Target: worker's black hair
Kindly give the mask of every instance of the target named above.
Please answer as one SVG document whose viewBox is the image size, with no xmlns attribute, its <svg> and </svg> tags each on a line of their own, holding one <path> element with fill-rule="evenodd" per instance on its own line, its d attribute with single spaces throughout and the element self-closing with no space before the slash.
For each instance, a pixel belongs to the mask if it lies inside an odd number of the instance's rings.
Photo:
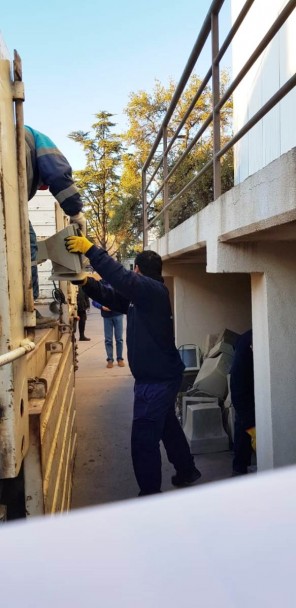
<svg viewBox="0 0 296 608">
<path fill-rule="evenodd" d="M 137 265 L 141 273 L 146 276 L 153 278 L 159 279 L 161 277 L 162 269 L 162 260 L 160 256 L 155 252 L 151 250 L 146 250 L 136 255 L 135 261 L 135 266 Z"/>
</svg>

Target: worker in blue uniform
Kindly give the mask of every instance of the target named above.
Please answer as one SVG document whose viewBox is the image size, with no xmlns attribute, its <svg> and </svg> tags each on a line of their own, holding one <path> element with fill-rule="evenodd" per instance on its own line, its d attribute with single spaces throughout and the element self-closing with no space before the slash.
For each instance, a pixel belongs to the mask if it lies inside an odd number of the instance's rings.
<svg viewBox="0 0 296 608">
<path fill-rule="evenodd" d="M 247 431 L 255 427 L 255 408 L 254 385 L 253 353 L 252 346 L 252 330 L 250 329 L 239 337 L 236 343 L 233 361 L 230 374 L 230 387 L 232 404 L 235 410 L 234 447 L 233 470 L 233 475 L 242 475 L 248 473 L 248 467 L 251 463 L 252 448 L 251 437 Z"/>
<path fill-rule="evenodd" d="M 26 125 L 25 127 L 26 161 L 28 200 L 31 200 L 36 193 L 38 189 L 48 189 L 58 202 L 63 210 L 70 218 L 70 223 L 77 223 L 83 233 L 86 231 L 86 224 L 85 217 L 82 211 L 83 204 L 78 190 L 74 183 L 72 176 L 72 170 L 67 160 L 49 137 L 38 131 Z M 39 293 L 39 287 L 37 265 L 37 238 L 33 227 L 30 221 L 29 229 L 30 238 L 32 273 L 33 300 L 37 300 Z M 37 326 L 43 326 L 51 320 L 50 318 L 43 318 L 36 310 L 37 316 Z"/>
<path fill-rule="evenodd" d="M 168 291 L 161 276 L 162 268 L 162 261 L 159 255 L 152 251 L 144 251 L 136 256 L 134 271 L 127 270 L 103 249 L 95 246 L 83 236 L 75 236 L 66 238 L 66 248 L 73 253 L 82 253 L 88 257 L 91 265 L 113 288 L 107 287 L 89 276 L 83 280 L 83 289 L 88 296 L 111 309 L 127 314 L 127 352 L 130 369 L 135 379 L 134 392 L 134 406 L 131 443 L 133 467 L 140 490 L 140 496 L 161 492 L 161 465 L 160 442 L 162 439 L 169 461 L 175 466 L 176 474 L 171 477 L 173 485 L 181 487 L 193 484 L 200 478 L 201 474 L 195 466 L 187 441 L 175 413 L 175 401 L 181 382 L 184 367 L 174 341 L 172 315 Z"/>
</svg>

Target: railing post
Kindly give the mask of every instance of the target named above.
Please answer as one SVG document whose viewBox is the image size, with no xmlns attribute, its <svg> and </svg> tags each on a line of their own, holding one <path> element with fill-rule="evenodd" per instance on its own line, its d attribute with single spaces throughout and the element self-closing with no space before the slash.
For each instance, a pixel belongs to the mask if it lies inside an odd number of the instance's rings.
<svg viewBox="0 0 296 608">
<path fill-rule="evenodd" d="M 147 202 L 146 181 L 146 169 L 143 169 L 142 176 L 142 190 L 143 212 L 143 248 L 145 248 L 148 244 L 148 217 Z"/>
<path fill-rule="evenodd" d="M 164 218 L 164 231 L 165 233 L 169 232 L 169 210 L 165 208 L 169 201 L 169 188 L 167 179 L 168 175 L 168 171 L 167 148 L 167 126 L 163 126 L 163 178 L 164 182 L 163 193 Z"/>
<path fill-rule="evenodd" d="M 216 111 L 214 109 L 218 103 L 220 98 L 220 68 L 219 63 L 214 61 L 219 51 L 219 17 L 218 13 L 211 13 L 211 26 L 212 48 L 212 92 L 213 114 L 213 178 L 214 200 L 218 198 L 221 194 L 221 171 L 220 158 L 217 158 L 217 155 L 220 150 L 220 110 Z"/>
</svg>

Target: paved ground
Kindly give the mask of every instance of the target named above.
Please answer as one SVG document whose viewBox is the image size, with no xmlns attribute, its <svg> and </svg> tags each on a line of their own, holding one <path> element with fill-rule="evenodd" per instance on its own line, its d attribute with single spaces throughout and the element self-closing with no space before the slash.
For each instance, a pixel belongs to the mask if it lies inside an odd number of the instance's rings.
<svg viewBox="0 0 296 608">
<path fill-rule="evenodd" d="M 86 326 L 86 335 L 91 338 L 91 342 L 78 342 L 79 368 L 76 378 L 78 445 L 74 474 L 72 505 L 73 509 L 131 498 L 137 496 L 138 489 L 133 472 L 130 454 L 130 435 L 132 415 L 133 389 L 133 379 L 127 364 L 125 368 L 106 369 L 106 359 L 103 332 L 103 322 L 99 311 L 91 307 Z M 231 464 L 232 456 L 230 452 L 204 455 L 195 457 L 196 464 L 203 474 L 200 484 L 225 479 L 231 476 Z M 174 471 L 163 451 L 163 491 L 179 491 L 172 488 L 170 479 Z M 123 354 L 126 361 L 126 348 Z"/>
</svg>

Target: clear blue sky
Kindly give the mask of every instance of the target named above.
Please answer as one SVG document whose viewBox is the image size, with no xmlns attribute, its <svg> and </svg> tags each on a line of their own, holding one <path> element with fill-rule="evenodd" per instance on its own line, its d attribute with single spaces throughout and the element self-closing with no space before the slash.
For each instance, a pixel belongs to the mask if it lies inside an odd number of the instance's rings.
<svg viewBox="0 0 296 608">
<path fill-rule="evenodd" d="M 66 137 L 73 130 L 89 131 L 95 114 L 103 110 L 116 114 L 114 121 L 118 123 L 118 132 L 122 131 L 125 125 L 124 108 L 127 104 L 130 93 L 143 89 L 148 91 L 153 89 L 155 78 L 167 85 L 170 78 L 179 80 L 208 10 L 211 4 L 211 0 L 150 0 L 146 2 L 135 0 L 51 0 L 47 2 L 16 0 L 2 0 L 0 26 L 1 32 L 12 59 L 15 48 L 22 58 L 26 98 L 24 109 L 26 123 L 50 136 L 68 159 L 74 170 L 84 167 L 84 156 L 78 144 Z"/>
</svg>

